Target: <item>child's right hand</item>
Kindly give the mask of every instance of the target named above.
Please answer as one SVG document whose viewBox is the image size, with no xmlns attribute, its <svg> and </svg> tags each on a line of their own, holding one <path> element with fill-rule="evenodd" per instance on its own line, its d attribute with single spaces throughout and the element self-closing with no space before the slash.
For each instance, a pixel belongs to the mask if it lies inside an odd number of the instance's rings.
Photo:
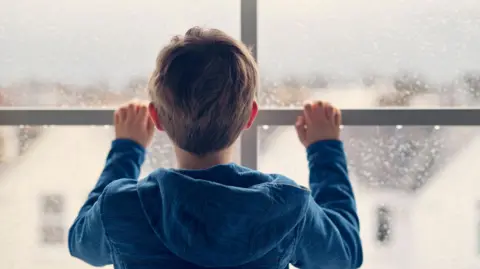
<svg viewBox="0 0 480 269">
<path fill-rule="evenodd" d="M 300 142 L 306 147 L 307 147 L 316 142 L 323 140 L 340 140 L 340 134 L 341 114 L 340 110 L 326 102 L 318 101 L 313 103 L 309 103 L 304 106 L 303 115 L 298 117 L 295 126 Z"/>
</svg>

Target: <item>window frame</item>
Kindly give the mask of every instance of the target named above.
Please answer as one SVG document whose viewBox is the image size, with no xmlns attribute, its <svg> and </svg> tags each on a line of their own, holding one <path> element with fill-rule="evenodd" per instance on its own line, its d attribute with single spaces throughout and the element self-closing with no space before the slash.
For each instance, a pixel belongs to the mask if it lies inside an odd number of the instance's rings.
<svg viewBox="0 0 480 269">
<path fill-rule="evenodd" d="M 376 221 L 377 219 L 376 228 L 376 242 L 377 242 L 383 245 L 387 245 L 391 242 L 392 238 L 392 212 L 391 208 L 386 205 L 382 205 L 376 208 Z"/>
<path fill-rule="evenodd" d="M 40 231 L 40 243 L 42 246 L 46 246 L 50 247 L 55 246 L 61 246 L 65 244 L 66 240 L 66 230 L 65 226 L 63 222 L 65 213 L 65 203 L 66 205 L 65 195 L 58 193 L 45 193 L 40 196 L 41 208 L 39 231 Z M 49 206 L 53 206 L 53 208 L 49 208 Z"/>
<path fill-rule="evenodd" d="M 473 126 L 480 125 L 480 108 L 436 108 L 432 109 L 408 108 L 375 108 L 371 109 L 343 109 L 343 124 L 361 126 L 427 125 L 458 126 Z M 25 107 L 1 107 L 0 112 L 0 125 L 59 125 L 63 126 L 74 125 L 112 125 L 114 108 L 47 108 Z M 270 108 L 261 108 L 257 119 L 251 128 L 242 134 L 240 148 L 241 164 L 253 169 L 257 169 L 258 147 L 258 134 L 257 127 L 265 125 L 293 125 L 296 116 L 300 114 L 300 109 Z M 241 40 L 251 48 L 255 59 L 257 59 L 258 27 L 257 0 L 240 0 L 240 12 Z"/>
</svg>

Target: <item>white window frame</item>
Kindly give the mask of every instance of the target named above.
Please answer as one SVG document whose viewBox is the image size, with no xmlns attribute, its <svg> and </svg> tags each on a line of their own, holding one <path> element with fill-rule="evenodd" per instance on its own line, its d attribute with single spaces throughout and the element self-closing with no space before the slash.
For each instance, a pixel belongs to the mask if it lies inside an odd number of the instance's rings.
<svg viewBox="0 0 480 269">
<path fill-rule="evenodd" d="M 465 126 L 471 126 L 480 125 L 480 108 L 448 108 L 426 109 L 392 108 L 376 108 L 372 109 L 343 109 L 343 125 L 369 126 L 420 125 Z M 45 108 L 5 107 L 0 109 L 0 125 L 112 125 L 113 109 L 83 108 Z M 259 115 L 251 129 L 244 132 L 241 138 L 241 164 L 254 169 L 257 168 L 258 133 L 256 127 L 266 125 L 292 125 L 300 113 L 300 109 L 266 108 L 260 110 Z M 257 59 L 257 33 L 258 29 L 257 0 L 240 0 L 241 6 L 241 40 L 253 49 L 253 55 Z"/>
</svg>

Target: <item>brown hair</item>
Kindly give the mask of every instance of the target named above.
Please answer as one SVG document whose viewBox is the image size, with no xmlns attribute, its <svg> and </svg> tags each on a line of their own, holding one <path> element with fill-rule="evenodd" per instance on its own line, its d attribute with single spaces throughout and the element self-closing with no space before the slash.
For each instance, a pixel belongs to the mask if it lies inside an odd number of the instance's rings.
<svg viewBox="0 0 480 269">
<path fill-rule="evenodd" d="M 178 147 L 188 152 L 201 156 L 224 149 L 232 145 L 245 127 L 250 117 L 253 101 L 257 90 L 259 77 L 256 63 L 249 49 L 243 44 L 217 29 L 204 29 L 195 27 L 188 30 L 185 35 L 173 37 L 169 44 L 161 50 L 157 58 L 155 70 L 149 82 L 149 91 L 152 101 L 155 106 L 164 129 L 168 135 Z"/>
</svg>

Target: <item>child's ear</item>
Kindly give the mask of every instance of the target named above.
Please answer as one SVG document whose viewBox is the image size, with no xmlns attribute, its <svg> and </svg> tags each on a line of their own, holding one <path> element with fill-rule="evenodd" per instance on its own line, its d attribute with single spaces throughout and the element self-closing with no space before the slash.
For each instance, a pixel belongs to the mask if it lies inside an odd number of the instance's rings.
<svg viewBox="0 0 480 269">
<path fill-rule="evenodd" d="M 252 108 L 251 112 L 250 117 L 245 128 L 245 129 L 249 129 L 252 125 L 258 113 L 258 105 L 256 101 L 254 100 L 252 106 Z"/>
<path fill-rule="evenodd" d="M 156 109 L 153 103 L 151 101 L 148 108 L 150 116 L 154 123 L 156 127 L 159 131 L 163 131 L 164 130 L 160 120 Z"/>
</svg>

